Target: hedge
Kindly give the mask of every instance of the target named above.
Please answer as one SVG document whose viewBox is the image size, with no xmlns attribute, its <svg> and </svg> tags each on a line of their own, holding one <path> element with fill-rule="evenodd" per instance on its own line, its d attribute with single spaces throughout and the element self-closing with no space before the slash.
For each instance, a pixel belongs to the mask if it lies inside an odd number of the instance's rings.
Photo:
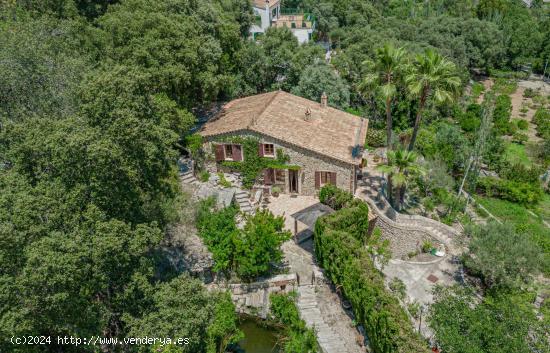
<svg viewBox="0 0 550 353">
<path fill-rule="evenodd" d="M 329 184 L 322 187 L 319 192 L 319 196 L 320 202 L 330 207 L 335 210 L 338 210 L 342 208 L 350 205 L 354 198 L 352 194 L 348 192 L 342 190 L 333 185 Z"/>
<path fill-rule="evenodd" d="M 364 241 L 369 227 L 368 218 L 368 206 L 362 202 L 340 210 L 332 214 L 320 218 L 315 225 L 315 251 L 318 262 L 325 270 L 327 275 L 335 285 L 341 287 L 346 297 L 352 304 L 355 315 L 356 322 L 364 327 L 368 336 L 372 350 L 376 353 L 405 353 L 428 352 L 427 344 L 419 334 L 415 332 L 407 315 L 395 297 L 385 288 L 383 276 L 376 268 L 364 245 Z"/>
</svg>

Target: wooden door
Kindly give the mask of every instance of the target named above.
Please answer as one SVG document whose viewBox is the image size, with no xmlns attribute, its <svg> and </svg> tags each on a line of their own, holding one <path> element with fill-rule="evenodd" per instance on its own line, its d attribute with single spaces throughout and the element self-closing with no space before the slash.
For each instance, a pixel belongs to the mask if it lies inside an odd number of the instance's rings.
<svg viewBox="0 0 550 353">
<path fill-rule="evenodd" d="M 289 183 L 289 193 L 297 193 L 299 192 L 298 181 L 298 171 L 294 170 L 290 170 L 288 171 L 289 175 L 288 181 Z"/>
</svg>

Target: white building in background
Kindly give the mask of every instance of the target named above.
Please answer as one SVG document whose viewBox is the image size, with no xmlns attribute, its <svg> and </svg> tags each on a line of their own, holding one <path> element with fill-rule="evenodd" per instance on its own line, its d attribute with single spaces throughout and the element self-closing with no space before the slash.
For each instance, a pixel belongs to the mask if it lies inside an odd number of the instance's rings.
<svg viewBox="0 0 550 353">
<path fill-rule="evenodd" d="M 298 38 L 299 43 L 305 43 L 311 40 L 315 26 L 315 22 L 312 15 L 303 13 L 283 14 L 281 10 L 281 0 L 252 0 L 252 7 L 256 17 L 254 23 L 250 29 L 251 38 L 256 39 L 263 34 L 269 27 L 284 28 L 289 28 L 294 35 Z"/>
</svg>

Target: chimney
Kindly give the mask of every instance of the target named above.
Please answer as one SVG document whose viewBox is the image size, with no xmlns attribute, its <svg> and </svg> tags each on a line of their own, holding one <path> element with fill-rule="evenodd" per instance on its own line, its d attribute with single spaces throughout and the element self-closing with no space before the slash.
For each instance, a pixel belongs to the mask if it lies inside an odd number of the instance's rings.
<svg viewBox="0 0 550 353">
<path fill-rule="evenodd" d="M 306 121 L 310 121 L 311 115 L 311 111 L 309 107 L 306 110 L 304 120 Z"/>
<path fill-rule="evenodd" d="M 321 98 L 321 106 L 322 108 L 326 108 L 328 105 L 328 98 L 325 92 L 323 92 Z"/>
</svg>

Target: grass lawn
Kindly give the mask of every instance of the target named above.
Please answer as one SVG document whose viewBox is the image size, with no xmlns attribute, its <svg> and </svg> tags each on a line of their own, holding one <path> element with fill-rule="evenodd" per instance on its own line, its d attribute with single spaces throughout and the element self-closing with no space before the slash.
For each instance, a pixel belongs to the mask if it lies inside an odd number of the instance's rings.
<svg viewBox="0 0 550 353">
<path fill-rule="evenodd" d="M 549 216 L 550 196 L 545 195 L 545 199 L 533 209 L 534 215 L 529 212 L 525 207 L 511 202 L 494 198 L 475 196 L 475 199 L 495 216 L 501 220 L 513 224 L 518 233 L 527 235 L 537 243 L 547 255 L 550 254 L 550 229 L 543 224 L 541 217 Z"/>
<path fill-rule="evenodd" d="M 514 143 L 509 143 L 506 147 L 505 152 L 505 156 L 506 160 L 513 164 L 520 163 L 527 167 L 529 167 L 533 164 L 527 153 L 525 145 Z"/>
</svg>

